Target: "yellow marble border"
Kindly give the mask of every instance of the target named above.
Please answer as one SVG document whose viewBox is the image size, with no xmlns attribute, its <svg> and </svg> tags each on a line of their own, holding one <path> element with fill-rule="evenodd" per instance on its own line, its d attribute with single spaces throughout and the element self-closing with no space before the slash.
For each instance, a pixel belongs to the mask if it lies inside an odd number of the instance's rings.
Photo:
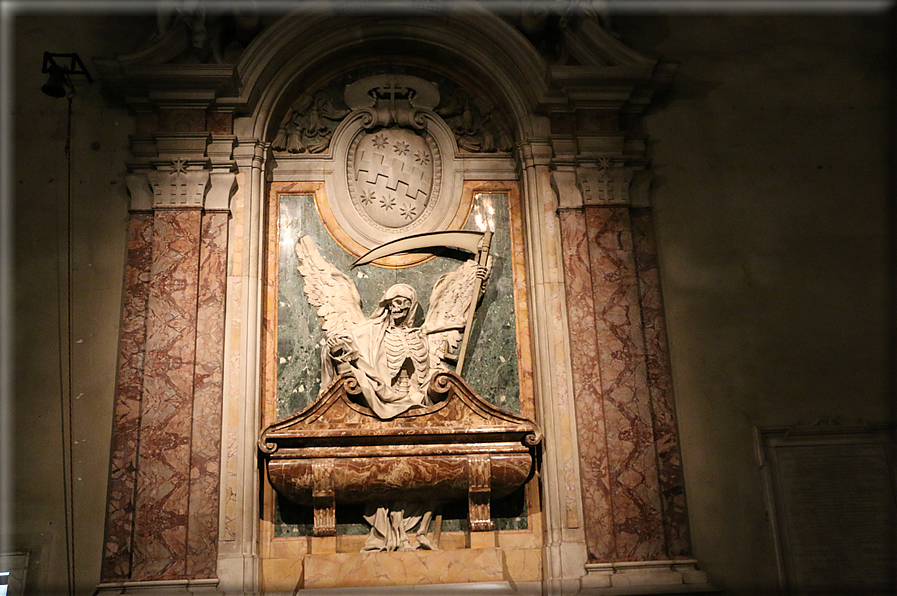
<svg viewBox="0 0 897 596">
<path fill-rule="evenodd" d="M 275 558 L 262 560 L 262 585 L 265 592 L 296 592 L 303 589 L 314 589 L 485 582 L 507 581 L 512 583 L 541 581 L 542 558 L 540 549 L 505 550 L 494 548 L 446 551 L 424 551 L 377 553 L 342 553 L 305 556 L 302 560 L 291 558 Z"/>
</svg>

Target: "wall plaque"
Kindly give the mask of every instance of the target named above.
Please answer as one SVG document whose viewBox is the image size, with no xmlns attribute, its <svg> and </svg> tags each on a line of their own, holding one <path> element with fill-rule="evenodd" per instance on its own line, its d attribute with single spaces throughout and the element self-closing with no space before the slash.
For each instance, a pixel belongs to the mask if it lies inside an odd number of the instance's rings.
<svg viewBox="0 0 897 596">
<path fill-rule="evenodd" d="M 826 426 L 801 429 L 763 429 L 760 434 L 784 590 L 789 594 L 852 593 L 893 593 L 895 554 L 895 523 L 897 516 L 892 448 L 889 431 L 853 427 Z"/>
</svg>

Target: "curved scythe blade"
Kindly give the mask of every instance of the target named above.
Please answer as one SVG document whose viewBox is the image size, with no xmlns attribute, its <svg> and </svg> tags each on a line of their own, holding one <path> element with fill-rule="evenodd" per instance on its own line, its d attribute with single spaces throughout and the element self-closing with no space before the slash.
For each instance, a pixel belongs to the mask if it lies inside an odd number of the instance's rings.
<svg viewBox="0 0 897 596">
<path fill-rule="evenodd" d="M 473 253 L 478 253 L 478 244 L 485 232 L 462 230 L 451 230 L 449 231 L 439 231 L 416 234 L 390 241 L 372 249 L 357 259 L 350 268 L 369 263 L 378 259 L 409 251 L 429 248 L 446 247 L 453 247 Z"/>
</svg>

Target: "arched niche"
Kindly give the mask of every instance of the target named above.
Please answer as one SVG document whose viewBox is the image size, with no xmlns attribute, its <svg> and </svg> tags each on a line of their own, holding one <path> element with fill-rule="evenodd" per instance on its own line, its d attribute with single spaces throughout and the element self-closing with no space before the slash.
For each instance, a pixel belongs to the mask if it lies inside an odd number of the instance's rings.
<svg viewBox="0 0 897 596">
<path fill-rule="evenodd" d="M 173 222 L 181 216 L 156 203 L 152 181 L 165 178 L 206 180 L 193 206 L 221 223 L 218 250 L 226 250 L 227 276 L 222 282 L 224 322 L 214 347 L 197 356 L 222 363 L 219 478 L 197 471 L 205 494 L 220 485 L 219 500 L 202 499 L 202 531 L 190 535 L 207 538 L 208 569 L 222 592 L 258 592 L 275 545 L 261 539 L 265 521 L 255 446 L 262 419 L 262 401 L 271 380 L 269 319 L 271 238 L 267 231 L 272 184 L 295 184 L 294 193 L 328 192 L 327 168 L 334 169 L 334 152 L 279 154 L 274 147 L 284 119 L 303 93 L 320 90 L 340 77 L 370 69 L 417 69 L 441 77 L 494 106 L 508 127 L 512 151 L 478 152 L 451 147 L 460 188 L 472 181 L 489 181 L 481 190 L 518 193 L 520 210 L 513 258 L 525 273 L 522 304 L 529 312 L 525 323 L 533 342 L 521 352 L 530 362 L 534 417 L 545 431 L 547 448 L 540 463 L 540 540 L 529 543 L 525 569 L 536 569 L 547 594 L 576 591 L 584 574 L 602 582 L 606 569 L 590 568 L 584 527 L 611 521 L 599 505 L 584 503 L 579 442 L 583 436 L 599 446 L 602 438 L 590 429 L 577 428 L 576 410 L 582 398 L 573 385 L 571 323 L 567 316 L 567 293 L 576 288 L 565 279 L 564 245 L 585 209 L 620 222 L 632 207 L 646 207 L 645 136 L 632 123 L 673 69 L 626 49 L 588 16 L 561 31 L 570 59 L 551 64 L 511 21 L 471 1 L 410 12 L 369 14 L 324 3 L 269 20 L 234 63 L 181 60 L 191 41 L 185 24 L 158 37 L 146 51 L 97 63 L 106 89 L 133 108 L 139 121 L 128 165 L 133 224 L 145 233 L 160 212 Z M 133 509 L 126 480 L 110 492 L 107 544 L 122 563 L 107 579 L 168 580 L 151 574 L 135 577 L 129 556 L 153 540 L 127 517 Z M 127 448 L 129 427 L 123 424 L 114 437 Z M 136 248 L 128 254 L 135 267 L 146 266 Z M 652 399 L 644 387 L 638 387 L 641 409 Z M 113 447 L 113 465 L 128 464 Z M 134 406 L 123 391 L 116 402 Z M 443 149 L 451 127 L 441 127 Z M 652 536 L 637 544 L 663 542 Z M 645 455 L 655 447 L 645 442 Z"/>
<path fill-rule="evenodd" d="M 251 109 L 245 132 L 256 139 L 268 138 L 290 102 L 303 88 L 321 85 L 340 72 L 375 63 L 391 63 L 426 67 L 465 86 L 480 88 L 485 97 L 503 110 L 514 127 L 516 138 L 530 137 L 532 112 L 546 86 L 547 72 L 545 62 L 520 32 L 496 15 L 474 3 L 462 3 L 440 14 L 384 15 L 309 13 L 300 11 L 283 18 L 256 38 L 236 66 L 243 81 L 243 89 L 238 97 L 222 99 L 222 106 L 229 101 L 240 110 Z"/>
</svg>

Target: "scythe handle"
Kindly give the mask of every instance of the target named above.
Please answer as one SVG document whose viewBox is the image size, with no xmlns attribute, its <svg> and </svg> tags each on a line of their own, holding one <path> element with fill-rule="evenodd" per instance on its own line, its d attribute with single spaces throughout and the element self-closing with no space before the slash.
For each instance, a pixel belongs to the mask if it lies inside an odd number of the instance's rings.
<svg viewBox="0 0 897 596">
<path fill-rule="evenodd" d="M 483 281 L 478 275 L 474 283 L 473 295 L 467 316 L 467 320 L 464 331 L 461 345 L 455 370 L 456 374 L 460 375 L 462 371 L 470 335 L 472 330 L 474 317 Z M 489 253 L 493 231 L 486 231 L 478 249 L 477 262 L 478 267 L 485 267 L 488 261 Z"/>
</svg>

